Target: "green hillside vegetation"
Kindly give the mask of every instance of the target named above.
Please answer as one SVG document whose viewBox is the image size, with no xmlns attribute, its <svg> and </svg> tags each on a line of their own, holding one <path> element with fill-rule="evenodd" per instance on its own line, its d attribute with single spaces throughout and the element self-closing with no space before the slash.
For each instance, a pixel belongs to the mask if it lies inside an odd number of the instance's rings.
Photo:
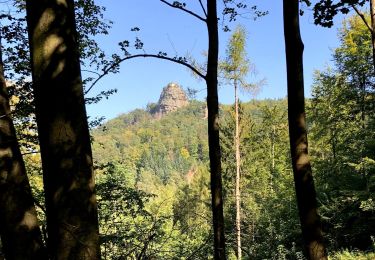
<svg viewBox="0 0 375 260">
<path fill-rule="evenodd" d="M 211 257 L 210 218 L 210 204 L 205 107 L 204 102 L 192 101 L 190 105 L 156 120 L 147 109 L 138 109 L 111 120 L 93 131 L 93 145 L 94 157 L 100 167 L 97 175 L 103 253 L 109 260 L 127 256 L 166 259 L 206 259 Z M 242 209 L 243 243 L 244 257 L 251 259 L 302 259 L 302 253 L 298 218 L 294 192 L 293 175 L 290 166 L 286 104 L 286 100 L 264 100 L 240 104 L 240 114 L 242 170 L 241 188 L 243 193 Z M 366 223 L 373 223 L 373 207 L 370 190 L 366 193 L 366 185 L 361 175 L 357 174 L 349 162 L 342 163 L 341 178 L 327 176 L 333 166 L 326 158 L 330 156 L 322 132 L 326 123 L 317 118 L 319 97 L 309 100 L 311 151 L 321 206 L 321 213 L 331 252 L 337 252 L 332 259 L 343 259 L 348 252 L 338 253 L 344 248 L 363 250 L 372 250 L 372 236 L 374 227 Z M 234 189 L 235 161 L 233 147 L 234 110 L 232 106 L 222 106 L 220 122 L 222 137 L 226 230 L 231 257 L 235 258 L 235 212 Z M 337 192 L 337 184 L 346 188 Z M 351 160 L 356 152 L 351 152 Z M 346 142 L 339 145 L 350 145 Z"/>
<path fill-rule="evenodd" d="M 206 259 L 211 257 L 210 218 L 210 203 L 206 120 L 204 102 L 192 101 L 190 105 L 157 119 L 146 109 L 138 109 L 127 114 L 121 115 L 93 131 L 93 145 L 94 157 L 100 167 L 97 175 L 103 253 L 109 260 L 124 257 L 141 257 L 161 259 Z M 240 104 L 240 123 L 242 163 L 241 168 L 242 176 L 241 189 L 243 194 L 242 209 L 243 247 L 244 257 L 251 259 L 302 259 L 299 221 L 296 206 L 292 171 L 290 167 L 286 100 L 263 100 Z M 361 177 L 346 162 L 340 181 L 346 185 L 345 191 L 337 192 L 336 185 L 341 185 L 336 178 L 326 179 L 332 165 L 327 165 L 327 155 L 323 158 L 321 153 L 328 152 L 320 145 L 324 141 L 318 128 L 323 126 L 321 122 L 316 120 L 316 110 L 310 108 L 311 148 L 318 191 L 322 191 L 319 200 L 322 205 L 321 211 L 331 250 L 335 251 L 351 247 L 363 250 L 371 250 L 373 226 L 367 226 L 365 222 L 374 217 L 370 192 L 365 195 L 365 187 Z M 234 110 L 232 106 L 222 106 L 220 119 L 223 156 L 223 169 L 227 242 L 229 246 L 231 259 L 235 257 L 235 210 L 234 191 L 235 161 L 233 147 Z M 318 98 L 308 101 L 315 106 Z"/>
</svg>

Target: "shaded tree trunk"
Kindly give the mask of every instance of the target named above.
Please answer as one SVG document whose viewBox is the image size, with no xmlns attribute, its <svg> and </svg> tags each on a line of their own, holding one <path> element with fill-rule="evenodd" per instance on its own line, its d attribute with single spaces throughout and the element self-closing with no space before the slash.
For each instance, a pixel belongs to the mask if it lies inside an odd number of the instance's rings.
<svg viewBox="0 0 375 260">
<path fill-rule="evenodd" d="M 47 259 L 46 251 L 43 244 L 36 211 L 32 194 L 24 163 L 17 138 L 16 133 L 11 114 L 3 67 L 1 37 L 0 38 L 0 232 L 3 249 L 6 259 Z"/>
<path fill-rule="evenodd" d="M 285 41 L 287 70 L 288 92 L 288 116 L 291 154 L 297 201 L 303 236 L 308 259 L 327 259 L 326 250 L 323 241 L 320 219 L 317 212 L 317 202 L 310 161 L 308 154 L 308 147 L 305 116 L 303 69 L 303 44 L 300 36 L 299 21 L 299 0 L 283 0 L 284 31 Z"/>
<path fill-rule="evenodd" d="M 372 47 L 373 63 L 374 75 L 375 73 L 375 0 L 370 0 L 370 9 L 371 23 L 371 27 L 370 34 L 371 32 Z"/>
<path fill-rule="evenodd" d="M 219 43 L 218 38 L 217 9 L 216 0 L 207 1 L 207 23 L 209 43 L 208 53 L 207 76 L 206 74 L 207 94 L 208 124 L 209 150 L 211 181 L 212 205 L 214 238 L 214 259 L 226 259 L 225 247 L 224 230 L 223 204 L 221 166 L 221 152 L 219 140 L 219 115 L 218 92 L 217 88 L 218 83 L 217 79 L 218 73 L 218 47 Z"/>
<path fill-rule="evenodd" d="M 48 250 L 52 259 L 100 259 L 97 206 L 92 163 L 92 156 L 86 112 L 85 108 L 79 58 L 73 0 L 27 0 L 26 4 L 32 67 L 36 112 L 41 151 L 46 202 L 48 242 Z"/>
</svg>

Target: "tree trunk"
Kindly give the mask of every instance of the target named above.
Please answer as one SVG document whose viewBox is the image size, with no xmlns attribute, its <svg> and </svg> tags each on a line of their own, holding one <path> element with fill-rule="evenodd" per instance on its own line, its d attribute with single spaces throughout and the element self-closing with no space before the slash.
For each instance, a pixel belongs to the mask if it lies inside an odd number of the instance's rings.
<svg viewBox="0 0 375 260">
<path fill-rule="evenodd" d="M 272 125 L 271 142 L 271 163 L 270 180 L 270 189 L 273 190 L 273 182 L 275 171 L 275 143 L 276 129 L 275 125 Z"/>
<path fill-rule="evenodd" d="M 6 259 L 47 259 L 46 251 L 43 244 L 38 222 L 35 206 L 24 163 L 17 138 L 16 133 L 11 114 L 3 67 L 1 37 L 0 40 L 0 144 L 0 222 L 0 232 L 3 249 Z"/>
<path fill-rule="evenodd" d="M 274 124 L 272 127 L 271 147 L 271 156 L 272 164 L 271 168 L 272 170 L 272 174 L 274 173 L 275 169 L 275 142 L 276 132 L 276 128 Z"/>
<path fill-rule="evenodd" d="M 90 140 L 83 93 L 74 11 L 73 0 L 27 0 L 26 4 L 32 67 L 36 112 L 41 153 L 46 201 L 48 244 L 51 259 L 100 259 L 97 205 L 94 187 L 94 181 Z"/>
<path fill-rule="evenodd" d="M 214 240 L 214 259 L 226 259 L 225 247 L 224 230 L 223 204 L 221 166 L 221 154 L 219 138 L 219 126 L 218 122 L 219 118 L 218 95 L 217 87 L 218 83 L 217 79 L 218 73 L 218 35 L 217 12 L 216 0 L 207 1 L 207 23 L 209 43 L 208 53 L 207 76 L 206 74 L 207 94 L 208 124 L 209 152 L 210 163 L 211 181 L 212 205 Z"/>
<path fill-rule="evenodd" d="M 373 63 L 374 75 L 375 73 L 375 0 L 370 0 L 370 7 L 371 25 L 371 33 L 372 47 Z"/>
<path fill-rule="evenodd" d="M 236 182 L 235 189 L 236 211 L 236 224 L 237 246 L 237 259 L 241 259 L 242 257 L 241 244 L 241 217 L 240 194 L 240 151 L 239 128 L 239 109 L 238 105 L 237 88 L 237 82 L 235 79 L 234 83 L 235 95 L 235 146 L 236 168 Z"/>
<path fill-rule="evenodd" d="M 300 36 L 299 23 L 299 0 L 283 0 L 284 31 L 285 41 L 287 70 L 288 92 L 288 114 L 290 142 L 291 153 L 297 201 L 303 236 L 308 259 L 327 259 L 326 250 L 323 241 L 320 219 L 317 212 L 317 206 L 316 195 L 308 151 L 308 147 L 305 116 L 303 69 L 303 44 Z"/>
</svg>

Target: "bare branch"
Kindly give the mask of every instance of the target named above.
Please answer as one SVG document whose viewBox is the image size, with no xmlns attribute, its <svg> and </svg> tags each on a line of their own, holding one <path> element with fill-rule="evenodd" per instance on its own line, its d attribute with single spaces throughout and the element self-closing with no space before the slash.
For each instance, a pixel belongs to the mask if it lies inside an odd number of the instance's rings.
<svg viewBox="0 0 375 260">
<path fill-rule="evenodd" d="M 203 5 L 202 0 L 199 0 L 199 2 L 204 13 L 207 18 L 207 13 Z"/>
<path fill-rule="evenodd" d="M 102 74 L 95 80 L 84 94 L 86 95 L 97 83 L 100 79 L 101 79 L 106 75 L 110 73 L 110 71 L 124 61 L 136 58 L 154 58 L 171 61 L 172 62 L 177 63 L 184 66 L 188 68 L 198 75 L 199 76 L 204 79 L 206 79 L 206 76 L 204 75 L 193 66 L 190 64 L 181 60 L 176 59 L 169 57 L 153 54 L 136 54 L 138 55 L 133 55 L 127 56 L 121 59 L 120 59 L 104 70 Z"/>
<path fill-rule="evenodd" d="M 204 22 L 207 22 L 207 20 L 199 15 L 193 12 L 192 11 L 185 8 L 181 5 L 178 5 L 167 2 L 169 1 L 164 0 L 160 0 L 160 1 L 169 6 L 173 8 L 179 9 L 187 13 L 188 13 L 193 16 Z"/>
<path fill-rule="evenodd" d="M 36 154 L 40 153 L 40 151 L 30 151 L 32 152 L 27 152 L 21 154 L 23 155 Z"/>
<path fill-rule="evenodd" d="M 46 210 L 44 206 L 36 199 L 34 197 L 33 201 L 34 199 L 34 203 L 38 208 L 42 210 L 42 211 L 46 216 Z"/>
<path fill-rule="evenodd" d="M 87 72 L 98 75 L 99 77 L 100 75 L 98 72 L 90 70 L 83 69 L 80 71 L 85 72 Z"/>
<path fill-rule="evenodd" d="M 374 34 L 374 31 L 373 30 L 368 23 L 364 15 L 355 5 L 351 5 L 351 6 L 362 20 L 363 20 L 364 23 L 371 33 L 372 34 Z"/>
</svg>

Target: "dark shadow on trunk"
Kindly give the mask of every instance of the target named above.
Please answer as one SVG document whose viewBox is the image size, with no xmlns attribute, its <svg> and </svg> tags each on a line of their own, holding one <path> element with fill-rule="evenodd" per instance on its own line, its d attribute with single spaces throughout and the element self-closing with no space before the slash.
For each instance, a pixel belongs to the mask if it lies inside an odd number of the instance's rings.
<svg viewBox="0 0 375 260">
<path fill-rule="evenodd" d="M 82 85 L 74 12 L 73 0 L 43 0 L 37 1 L 26 0 L 28 25 L 31 53 L 31 58 L 37 122 L 40 144 L 46 200 L 48 243 L 49 254 L 52 259 L 100 259 L 97 211 L 97 205 L 94 187 L 92 156 Z"/>
<path fill-rule="evenodd" d="M 303 71 L 303 44 L 300 36 L 299 19 L 299 0 L 283 0 L 284 31 L 286 54 L 288 89 L 288 116 L 291 154 L 297 201 L 303 236 L 306 250 L 305 254 L 310 259 L 327 259 L 326 250 L 323 241 L 320 218 L 317 212 L 317 202 L 310 161 L 308 154 L 308 147 L 305 116 L 304 90 Z"/>
<path fill-rule="evenodd" d="M 206 81 L 207 85 L 207 98 L 208 120 L 209 152 L 210 163 L 211 181 L 212 204 L 214 239 L 214 255 L 215 259 L 226 259 L 225 247 L 224 230 L 223 204 L 221 166 L 221 154 L 219 136 L 219 117 L 218 94 L 217 87 L 218 83 L 217 79 L 218 73 L 218 44 L 219 46 L 218 35 L 217 12 L 216 0 L 207 1 L 207 24 L 209 41 L 208 58 Z"/>
<path fill-rule="evenodd" d="M 11 114 L 3 67 L 1 37 L 0 38 L 0 234 L 4 253 L 7 259 L 46 259 L 47 257 L 45 248 L 43 244 L 35 207 L 33 198 L 23 159 L 21 154 Z"/>
</svg>

